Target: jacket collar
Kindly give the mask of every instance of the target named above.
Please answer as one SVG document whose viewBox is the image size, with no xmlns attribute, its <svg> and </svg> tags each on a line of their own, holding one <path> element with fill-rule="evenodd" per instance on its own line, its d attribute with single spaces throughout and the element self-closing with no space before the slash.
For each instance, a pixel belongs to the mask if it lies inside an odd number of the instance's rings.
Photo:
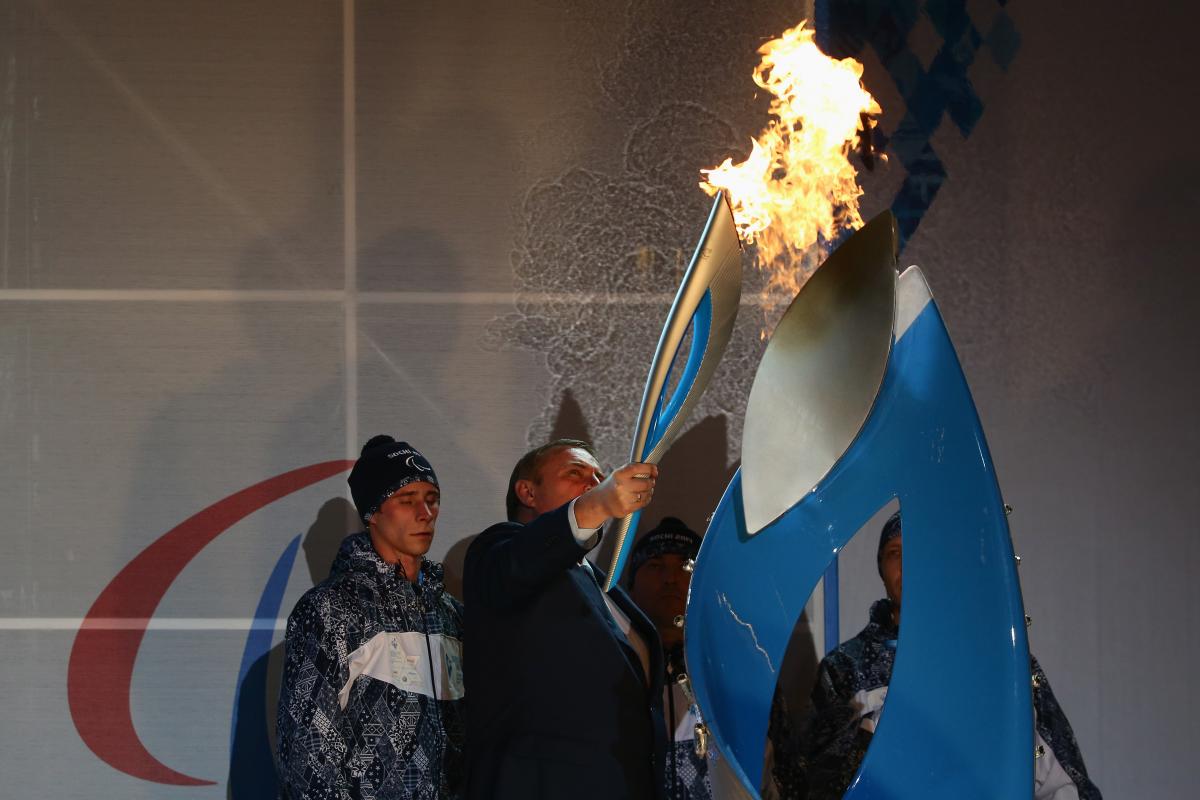
<svg viewBox="0 0 1200 800">
<path fill-rule="evenodd" d="M 346 574 L 351 574 L 384 582 L 397 581 L 407 584 L 411 582 L 400 574 L 397 566 L 388 563 L 381 558 L 371 544 L 369 532 L 363 531 L 345 537 L 331 567 L 330 578 Z M 444 569 L 441 564 L 423 557 L 420 569 L 419 583 L 421 592 L 429 596 L 440 595 L 444 590 Z"/>
<path fill-rule="evenodd" d="M 874 602 L 870 610 L 870 617 L 869 622 L 864 631 L 874 637 L 886 640 L 890 639 L 895 640 L 898 636 L 898 626 L 894 624 L 892 615 L 893 605 L 889 599 L 884 598 Z"/>
</svg>

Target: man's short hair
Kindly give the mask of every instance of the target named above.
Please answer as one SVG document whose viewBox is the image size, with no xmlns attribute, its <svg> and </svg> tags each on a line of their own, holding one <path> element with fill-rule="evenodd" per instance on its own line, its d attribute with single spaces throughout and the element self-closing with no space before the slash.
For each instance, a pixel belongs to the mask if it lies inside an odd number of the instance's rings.
<svg viewBox="0 0 1200 800">
<path fill-rule="evenodd" d="M 515 465 L 509 480 L 505 503 L 508 521 L 516 521 L 518 513 L 523 506 L 517 495 L 515 487 L 519 480 L 537 480 L 539 470 L 544 457 L 559 449 L 570 448 L 579 448 L 589 453 L 593 458 L 597 458 L 596 453 L 591 444 L 578 439 L 559 438 L 531 450 L 521 457 Z"/>
</svg>

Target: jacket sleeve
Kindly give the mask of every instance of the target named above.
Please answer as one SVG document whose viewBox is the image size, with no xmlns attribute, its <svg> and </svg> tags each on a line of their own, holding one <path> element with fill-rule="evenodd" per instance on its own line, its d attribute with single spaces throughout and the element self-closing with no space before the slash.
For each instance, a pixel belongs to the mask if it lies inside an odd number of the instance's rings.
<svg viewBox="0 0 1200 800">
<path fill-rule="evenodd" d="M 467 701 L 465 696 L 452 700 L 441 701 L 442 713 L 441 717 L 445 735 L 445 749 L 443 775 L 444 784 L 442 788 L 443 796 L 451 800 L 456 800 L 464 795 L 466 766 L 465 752 Z M 461 602 L 446 593 L 443 605 L 443 631 L 464 643 L 463 626 L 464 611 Z M 461 681 L 461 660 L 450 666 L 452 670 L 457 672 Z"/>
<path fill-rule="evenodd" d="M 332 798 L 352 800 L 345 768 L 348 747 L 342 732 L 343 712 L 337 695 L 350 677 L 344 641 L 339 639 L 328 597 L 310 593 L 303 597 L 289 617 L 286 634 L 284 670 L 277 716 L 277 754 L 281 796 L 289 800 L 307 800 L 311 798 Z"/>
<path fill-rule="evenodd" d="M 1035 679 L 1036 687 L 1033 692 L 1036 731 L 1052 750 L 1056 759 L 1073 782 L 1081 800 L 1103 800 L 1100 791 L 1090 778 L 1070 723 L 1052 691 L 1047 677 L 1036 658 L 1031 658 L 1031 670 Z"/>
<path fill-rule="evenodd" d="M 835 651 L 821 661 L 812 695 L 812 706 L 803 727 L 804 755 L 801 763 L 810 800 L 840 799 L 860 766 L 872 735 L 861 727 L 861 716 L 851 704 L 853 667 L 841 653 Z"/>
<path fill-rule="evenodd" d="M 771 777 L 774 784 L 775 796 L 786 800 L 803 799 L 808 797 L 807 779 L 800 738 L 792 719 L 786 696 L 777 685 L 773 698 L 768 721 L 768 738 L 771 756 Z"/>
<path fill-rule="evenodd" d="M 476 602 L 495 607 L 507 607 L 537 593 L 550 581 L 577 563 L 589 551 L 575 540 L 567 516 L 569 504 L 540 516 L 528 524 L 500 523 L 481 534 L 469 547 L 464 564 L 464 592 L 468 606 Z"/>
</svg>

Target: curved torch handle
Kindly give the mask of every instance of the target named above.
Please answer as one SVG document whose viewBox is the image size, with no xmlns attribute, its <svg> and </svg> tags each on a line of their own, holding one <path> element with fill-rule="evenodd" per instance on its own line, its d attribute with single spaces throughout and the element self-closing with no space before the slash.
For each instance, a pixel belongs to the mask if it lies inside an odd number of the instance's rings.
<svg viewBox="0 0 1200 800">
<path fill-rule="evenodd" d="M 731 209 L 722 191 L 716 197 L 706 225 L 667 317 L 645 387 L 630 456 L 630 462 L 657 463 L 669 447 L 705 390 L 732 334 L 740 301 L 742 277 L 741 248 Z M 608 534 L 616 536 L 616 544 L 605 587 L 606 592 L 619 581 L 632 541 L 630 531 L 635 529 L 640 512 L 613 522 Z M 677 385 L 668 400 L 664 398 L 672 367 L 689 327 L 693 330 L 690 352 Z"/>
</svg>

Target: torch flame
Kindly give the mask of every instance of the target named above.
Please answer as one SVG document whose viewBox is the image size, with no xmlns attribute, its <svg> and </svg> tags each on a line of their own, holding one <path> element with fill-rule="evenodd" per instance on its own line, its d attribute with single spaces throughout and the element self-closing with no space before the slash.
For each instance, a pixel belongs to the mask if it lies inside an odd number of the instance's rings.
<svg viewBox="0 0 1200 800">
<path fill-rule="evenodd" d="M 832 242 L 841 230 L 862 227 L 857 201 L 862 193 L 848 157 L 863 121 L 881 113 L 881 107 L 860 83 L 864 67 L 853 59 L 834 60 L 821 52 L 815 43 L 813 32 L 802 22 L 760 48 L 762 58 L 752 77 L 756 83 L 771 93 L 770 122 L 754 142 L 748 159 L 736 165 L 729 158 L 717 168 L 702 170 L 701 188 L 711 195 L 724 188 L 729 197 L 738 231 L 744 242 L 756 244 L 755 262 L 769 273 L 767 293 L 784 292 L 789 298 L 798 291 L 804 271 L 805 255 L 815 244 Z"/>
</svg>

